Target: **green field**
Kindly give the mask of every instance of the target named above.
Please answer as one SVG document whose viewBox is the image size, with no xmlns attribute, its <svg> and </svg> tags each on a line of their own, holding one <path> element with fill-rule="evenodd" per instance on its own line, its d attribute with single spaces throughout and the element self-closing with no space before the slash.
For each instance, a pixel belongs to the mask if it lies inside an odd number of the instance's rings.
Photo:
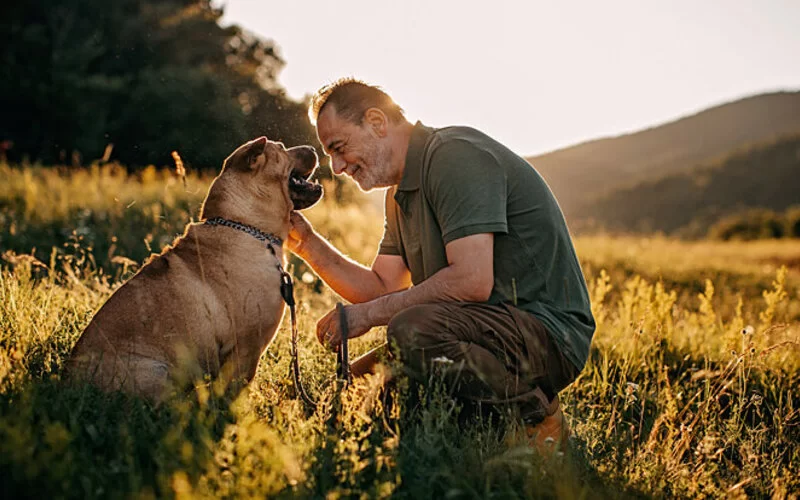
<svg viewBox="0 0 800 500">
<path fill-rule="evenodd" d="M 464 415 L 436 379 L 426 391 L 402 383 L 384 395 L 378 378 L 369 378 L 340 393 L 330 382 L 335 360 L 312 337 L 316 322 L 338 299 L 298 260 L 289 261 L 297 278 L 301 363 L 308 389 L 324 402 L 315 414 L 307 414 L 291 388 L 288 321 L 261 360 L 255 380 L 235 398 L 211 383 L 199 384 L 190 397 L 177 397 L 157 408 L 120 394 L 104 395 L 88 387 L 66 387 L 60 380 L 65 358 L 93 313 L 148 255 L 168 244 L 197 213 L 210 178 L 190 174 L 185 185 L 170 172 L 148 169 L 133 175 L 114 165 L 80 168 L 0 167 L 0 488 L 3 498 L 36 497 L 386 497 L 416 498 L 611 497 L 798 497 L 800 482 L 800 241 L 684 242 L 661 238 L 580 237 L 575 241 L 589 285 L 598 327 L 589 364 L 562 398 L 575 435 L 565 456 L 545 461 L 526 446 L 516 425 Z M 370 263 L 382 231 L 380 211 L 350 192 L 339 205 L 329 196 L 308 214 L 320 232 L 358 261 Z M 380 342 L 383 332 L 377 330 L 351 343 L 353 356 Z"/>
</svg>

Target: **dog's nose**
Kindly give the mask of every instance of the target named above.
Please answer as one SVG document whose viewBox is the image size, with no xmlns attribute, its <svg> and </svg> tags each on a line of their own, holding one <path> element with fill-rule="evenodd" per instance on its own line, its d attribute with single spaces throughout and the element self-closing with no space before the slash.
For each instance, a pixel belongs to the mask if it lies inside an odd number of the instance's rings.
<svg viewBox="0 0 800 500">
<path fill-rule="evenodd" d="M 297 146 L 289 149 L 288 151 L 300 161 L 306 168 L 310 168 L 316 165 L 318 161 L 318 157 L 315 150 L 312 146 L 302 145 L 304 146 Z"/>
</svg>

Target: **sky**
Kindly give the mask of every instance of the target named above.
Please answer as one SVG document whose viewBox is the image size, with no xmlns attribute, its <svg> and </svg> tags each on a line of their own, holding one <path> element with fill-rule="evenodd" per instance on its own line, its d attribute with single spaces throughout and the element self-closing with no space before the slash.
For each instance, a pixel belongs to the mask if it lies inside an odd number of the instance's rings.
<svg viewBox="0 0 800 500">
<path fill-rule="evenodd" d="M 539 154 L 587 140 L 622 134 L 661 124 L 718 104 L 767 91 L 800 90 L 800 0 L 640 0 L 636 1 L 470 0 L 215 0 L 226 9 L 222 24 L 237 24 L 263 38 L 273 39 L 287 63 L 278 80 L 292 97 L 299 98 L 340 77 L 351 75 L 381 86 L 405 109 L 408 117 L 431 126 L 468 125 L 484 131 L 522 155 Z"/>
</svg>

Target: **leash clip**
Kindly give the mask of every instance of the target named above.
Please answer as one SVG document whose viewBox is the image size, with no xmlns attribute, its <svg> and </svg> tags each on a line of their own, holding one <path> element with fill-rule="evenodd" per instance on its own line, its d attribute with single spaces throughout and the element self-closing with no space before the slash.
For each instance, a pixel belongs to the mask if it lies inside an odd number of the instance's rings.
<svg viewBox="0 0 800 500">
<path fill-rule="evenodd" d="M 281 279 L 280 292 L 283 299 L 289 307 L 295 307 L 295 301 L 293 291 L 293 282 L 291 277 L 288 273 L 281 269 Z"/>
</svg>

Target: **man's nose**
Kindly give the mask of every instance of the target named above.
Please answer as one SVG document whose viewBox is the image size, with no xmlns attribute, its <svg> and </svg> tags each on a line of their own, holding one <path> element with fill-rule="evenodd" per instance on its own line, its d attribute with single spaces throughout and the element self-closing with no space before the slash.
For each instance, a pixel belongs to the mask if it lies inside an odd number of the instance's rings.
<svg viewBox="0 0 800 500">
<path fill-rule="evenodd" d="M 338 175 L 342 173 L 348 164 L 338 155 L 331 156 L 331 166 L 334 173 Z"/>
</svg>

